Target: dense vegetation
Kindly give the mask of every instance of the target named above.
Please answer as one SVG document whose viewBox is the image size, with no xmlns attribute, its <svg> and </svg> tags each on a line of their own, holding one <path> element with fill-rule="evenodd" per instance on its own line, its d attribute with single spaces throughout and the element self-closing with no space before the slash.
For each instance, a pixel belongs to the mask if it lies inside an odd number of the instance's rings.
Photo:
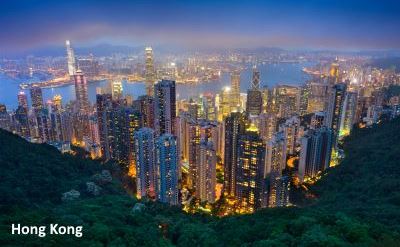
<svg viewBox="0 0 400 247">
<path fill-rule="evenodd" d="M 26 245 L 47 246 L 79 245 L 87 246 L 274 246 L 397 246 L 400 239 L 400 119 L 367 129 L 357 129 L 345 142 L 346 157 L 340 166 L 330 169 L 324 177 L 307 192 L 315 199 L 308 199 L 306 206 L 262 210 L 252 215 L 232 216 L 220 219 L 204 215 L 186 215 L 180 209 L 151 202 L 145 202 L 145 209 L 132 211 L 137 201 L 124 193 L 116 177 L 117 169 L 109 165 L 105 166 L 89 160 L 79 159 L 69 155 L 62 155 L 50 146 L 30 144 L 13 135 L 0 131 L 0 211 L 0 246 Z M 44 239 L 34 236 L 14 236 L 10 234 L 11 223 L 34 225 L 54 223 L 80 225 L 84 226 L 84 237 L 47 235 Z M 105 168 L 113 172 L 114 182 L 99 185 L 101 189 L 101 194 L 96 196 L 84 192 L 86 182 L 96 180 L 94 175 Z M 61 201 L 61 194 L 72 189 L 81 191 L 80 199 L 68 202 Z"/>
</svg>

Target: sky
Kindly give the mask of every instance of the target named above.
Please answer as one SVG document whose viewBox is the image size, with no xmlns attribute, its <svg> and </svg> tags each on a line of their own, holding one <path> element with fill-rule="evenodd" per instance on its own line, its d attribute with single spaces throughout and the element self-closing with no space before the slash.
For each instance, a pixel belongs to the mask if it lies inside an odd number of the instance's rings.
<svg viewBox="0 0 400 247">
<path fill-rule="evenodd" d="M 277 47 L 292 49 L 318 49 L 355 50 L 400 49 L 400 1 L 392 0 L 343 0 L 338 1 L 322 0 L 290 0 L 268 1 L 248 0 L 244 1 L 232 0 L 175 1 L 91 0 L 18 0 L 2 0 L 0 11 L 0 52 L 12 53 L 54 45 L 62 45 L 67 38 L 78 45 L 111 44 L 136 46 L 145 45 L 169 45 L 187 47 L 238 48 Z"/>
</svg>

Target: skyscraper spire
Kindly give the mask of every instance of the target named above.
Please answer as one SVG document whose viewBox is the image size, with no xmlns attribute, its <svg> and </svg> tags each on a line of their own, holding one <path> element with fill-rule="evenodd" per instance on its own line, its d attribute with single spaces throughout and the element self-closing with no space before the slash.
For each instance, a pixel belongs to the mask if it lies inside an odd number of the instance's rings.
<svg viewBox="0 0 400 247">
<path fill-rule="evenodd" d="M 152 96 L 153 96 L 153 86 L 156 80 L 155 77 L 154 63 L 153 56 L 153 51 L 151 47 L 146 47 L 145 50 L 145 71 L 146 87 L 146 91 L 147 95 Z"/>
</svg>

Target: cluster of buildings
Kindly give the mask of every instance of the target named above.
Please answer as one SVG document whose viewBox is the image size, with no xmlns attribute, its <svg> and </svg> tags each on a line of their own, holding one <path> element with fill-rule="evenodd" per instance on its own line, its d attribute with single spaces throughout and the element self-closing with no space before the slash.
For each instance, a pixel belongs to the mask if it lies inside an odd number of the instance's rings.
<svg viewBox="0 0 400 247">
<path fill-rule="evenodd" d="M 76 100 L 63 106 L 61 96 L 57 95 L 51 101 L 43 102 L 42 89 L 37 87 L 30 88 L 31 105 L 29 109 L 26 93 L 22 92 L 17 95 L 19 107 L 13 112 L 7 111 L 4 105 L 0 105 L 0 127 L 14 132 L 32 142 L 49 143 L 64 151 L 70 151 L 70 143 L 83 147 L 95 158 L 117 161 L 136 180 L 137 198 L 146 198 L 174 205 L 204 204 L 213 205 L 216 201 L 224 199 L 229 205 L 223 213 L 250 213 L 261 208 L 290 206 L 290 183 L 311 182 L 319 177 L 327 168 L 336 165 L 341 156 L 341 140 L 350 133 L 354 125 L 359 123 L 361 127 L 379 122 L 379 117 L 384 111 L 384 105 L 391 104 L 392 115 L 399 115 L 399 98 L 392 97 L 388 102 L 378 88 L 367 87 L 344 80 L 337 60 L 330 67 L 329 74 L 318 77 L 301 86 L 278 85 L 273 88 L 261 88 L 260 72 L 254 66 L 251 81 L 251 86 L 244 95 L 240 90 L 241 79 L 239 70 L 231 72 L 231 86 L 215 94 L 205 94 L 193 99 L 177 101 L 175 80 L 156 80 L 152 49 L 147 47 L 145 51 L 146 81 L 146 94 L 135 99 L 124 95 L 120 81 L 111 81 L 110 87 L 97 89 L 95 106 L 89 102 L 86 76 L 75 64 L 73 50 L 67 41 L 68 72 L 75 84 Z M 221 167 L 222 182 L 217 182 L 217 167 Z M 217 189 L 218 183 L 222 183 L 222 190 Z"/>
</svg>

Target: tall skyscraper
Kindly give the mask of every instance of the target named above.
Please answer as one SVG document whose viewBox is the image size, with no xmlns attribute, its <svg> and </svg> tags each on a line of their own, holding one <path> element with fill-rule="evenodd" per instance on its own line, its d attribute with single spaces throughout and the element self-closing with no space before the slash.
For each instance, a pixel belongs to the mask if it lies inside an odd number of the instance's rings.
<svg viewBox="0 0 400 247">
<path fill-rule="evenodd" d="M 341 121 L 343 106 L 344 101 L 346 92 L 346 84 L 342 83 L 338 83 L 333 86 L 332 87 L 329 94 L 329 100 L 328 104 L 327 113 L 326 125 L 327 127 L 332 129 L 334 137 L 334 139 L 333 143 L 334 143 L 333 147 L 336 148 L 337 141 L 339 136 L 339 130 Z"/>
<path fill-rule="evenodd" d="M 247 92 L 247 100 L 246 111 L 249 116 L 251 115 L 256 116 L 257 116 L 262 113 L 263 105 L 262 97 L 262 93 L 260 90 L 251 88 Z"/>
<path fill-rule="evenodd" d="M 28 110 L 28 104 L 27 97 L 24 91 L 20 91 L 17 96 L 18 100 L 18 105 L 23 107 Z"/>
<path fill-rule="evenodd" d="M 169 80 L 163 80 L 155 84 L 154 88 L 155 92 L 154 93 L 155 115 L 155 123 L 156 131 L 157 135 L 161 135 L 167 133 L 174 135 L 176 135 L 176 94 L 175 81 Z"/>
<path fill-rule="evenodd" d="M 300 144 L 299 140 L 301 135 L 299 134 L 302 132 L 302 128 L 300 125 L 300 120 L 298 116 L 294 116 L 288 119 L 287 119 L 285 123 L 280 126 L 280 130 L 282 131 L 284 135 L 286 151 L 286 155 L 294 155 L 296 152 Z"/>
<path fill-rule="evenodd" d="M 97 94 L 96 96 L 97 118 L 100 141 L 101 152 L 104 159 L 108 161 L 111 157 L 110 149 L 111 151 L 110 142 L 113 137 L 111 133 L 111 123 L 112 119 L 111 118 L 113 103 L 111 94 Z"/>
<path fill-rule="evenodd" d="M 146 197 L 156 199 L 158 192 L 157 190 L 158 186 L 158 179 L 155 152 L 155 134 L 154 130 L 147 128 L 141 128 L 140 130 L 136 131 L 134 135 L 135 149 L 136 165 L 137 197 L 140 198 Z"/>
<path fill-rule="evenodd" d="M 206 201 L 210 203 L 215 203 L 216 175 L 216 164 L 217 160 L 216 155 L 216 151 L 212 142 L 202 139 L 200 143 L 199 158 L 198 162 L 197 175 L 196 197 L 202 201 Z"/>
<path fill-rule="evenodd" d="M 76 100 L 78 104 L 79 110 L 82 113 L 89 114 L 90 110 L 90 106 L 88 98 L 88 94 L 87 83 L 86 78 L 81 70 L 77 70 L 75 74 L 74 75 L 75 86 Z"/>
<path fill-rule="evenodd" d="M 154 122 L 155 115 L 154 110 L 154 99 L 152 96 L 142 95 L 144 96 L 139 96 L 139 98 L 138 99 L 134 101 L 134 107 L 139 110 L 141 114 L 143 119 L 143 123 L 144 127 L 152 128 L 155 129 Z"/>
<path fill-rule="evenodd" d="M 233 71 L 231 74 L 231 107 L 236 108 L 240 105 L 240 71 Z"/>
<path fill-rule="evenodd" d="M 260 73 L 257 68 L 255 64 L 253 67 L 252 76 L 252 78 L 251 89 L 258 90 L 260 90 Z"/>
<path fill-rule="evenodd" d="M 157 139 L 156 147 L 156 151 L 157 155 L 156 159 L 159 177 L 158 199 L 162 202 L 167 203 L 171 205 L 178 205 L 179 203 L 178 196 L 179 192 L 178 179 L 179 177 L 177 145 L 177 138 L 169 134 L 164 134 Z"/>
<path fill-rule="evenodd" d="M 41 111 L 42 108 L 43 110 L 43 100 L 42 89 L 39 87 L 32 87 L 30 90 L 31 99 L 32 103 L 32 108 L 33 108 L 35 112 L 37 112 Z"/>
<path fill-rule="evenodd" d="M 341 118 L 339 134 L 339 138 L 341 138 L 349 135 L 352 129 L 355 122 L 355 118 L 357 103 L 357 93 L 355 92 L 346 92 L 345 98 L 343 104 L 342 114 Z"/>
<path fill-rule="evenodd" d="M 121 99 L 123 94 L 123 90 L 122 81 L 120 80 L 113 80 L 111 83 L 112 96 L 114 100 Z"/>
<path fill-rule="evenodd" d="M 264 195 L 263 197 L 264 185 L 264 177 L 265 155 L 266 148 L 263 140 L 259 136 L 256 129 L 248 128 L 246 133 L 240 136 L 238 142 L 238 158 L 236 174 L 236 197 L 238 201 L 239 208 L 241 212 L 251 213 L 260 208 L 263 207 Z"/>
<path fill-rule="evenodd" d="M 72 48 L 69 40 L 66 40 L 66 45 L 67 57 L 68 73 L 70 77 L 74 76 L 76 71 L 76 67 L 75 58 L 74 52 Z"/>
<path fill-rule="evenodd" d="M 243 113 L 236 112 L 229 115 L 225 120 L 225 140 L 224 163 L 224 192 L 230 196 L 235 196 L 236 180 L 236 172 L 238 160 L 238 143 L 240 135 L 244 134 L 246 127 L 246 119 Z"/>
<path fill-rule="evenodd" d="M 332 131 L 326 127 L 322 127 L 315 130 L 308 130 L 307 134 L 301 138 L 301 149 L 299 165 L 299 177 L 300 181 L 304 181 L 305 177 L 311 178 L 316 177 L 318 173 L 323 171 L 329 167 L 331 157 L 332 143 Z"/>
<path fill-rule="evenodd" d="M 153 96 L 153 86 L 156 80 L 156 78 L 154 66 L 153 51 L 151 47 L 146 47 L 145 50 L 145 71 L 146 87 L 146 91 L 148 96 Z"/>
</svg>

